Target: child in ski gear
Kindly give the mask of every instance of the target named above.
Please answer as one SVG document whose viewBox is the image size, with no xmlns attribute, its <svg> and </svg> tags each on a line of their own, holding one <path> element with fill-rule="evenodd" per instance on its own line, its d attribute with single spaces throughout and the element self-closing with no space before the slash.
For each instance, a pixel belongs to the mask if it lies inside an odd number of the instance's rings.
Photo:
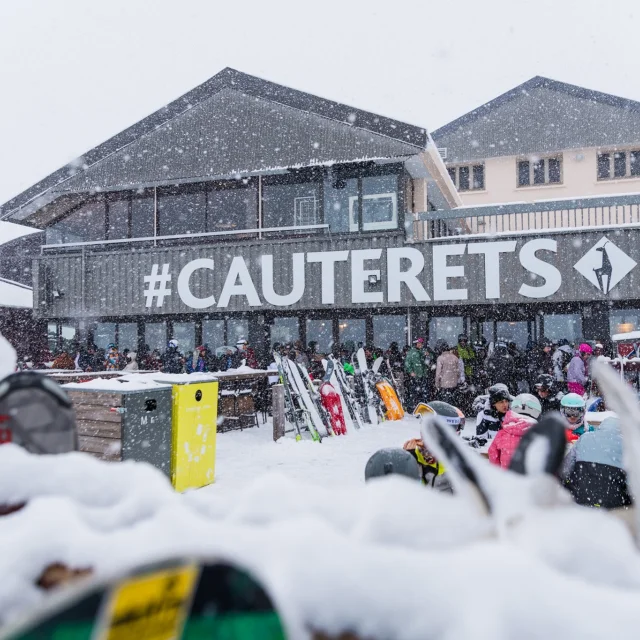
<svg viewBox="0 0 640 640">
<path fill-rule="evenodd" d="M 177 340 L 173 339 L 169 341 L 167 350 L 162 358 L 162 368 L 165 373 L 171 373 L 175 374 L 182 373 L 183 367 L 183 358 L 178 349 L 178 344 Z"/>
<path fill-rule="evenodd" d="M 567 438 L 569 442 L 574 442 L 585 433 L 585 426 L 584 421 L 586 409 L 584 399 L 576 393 L 569 393 L 562 398 L 560 411 L 568 423 Z M 593 431 L 593 427 L 589 426 L 586 430 Z"/>
<path fill-rule="evenodd" d="M 186 367 L 186 372 L 189 374 L 196 372 L 207 372 L 206 359 L 206 349 L 202 346 L 200 346 L 195 348 L 192 357 L 187 360 Z"/>
<path fill-rule="evenodd" d="M 553 376 L 548 374 L 542 374 L 538 377 L 534 386 L 536 394 L 540 402 L 543 414 L 553 411 L 560 411 L 560 403 L 562 396 L 562 394 L 556 391 L 555 381 Z"/>
<path fill-rule="evenodd" d="M 535 425 L 541 413 L 541 405 L 537 398 L 530 394 L 520 394 L 513 401 L 511 407 L 503 419 L 502 428 L 495 436 L 488 451 L 489 462 L 507 469 L 522 437 L 528 429 Z"/>
<path fill-rule="evenodd" d="M 120 359 L 117 347 L 113 344 L 109 344 L 107 352 L 105 359 L 105 371 L 114 371 L 119 369 Z"/>
<path fill-rule="evenodd" d="M 592 348 L 587 343 L 582 343 L 570 362 L 567 369 L 567 385 L 570 393 L 575 393 L 581 396 L 585 395 L 585 386 L 587 382 L 587 375 L 585 363 L 588 358 L 592 355 Z"/>
<path fill-rule="evenodd" d="M 512 397 L 508 391 L 501 385 L 495 385 L 489 389 L 488 403 L 489 407 L 481 410 L 477 417 L 476 426 L 476 438 L 480 447 L 486 443 L 486 439 L 493 438 L 502 427 L 502 423 L 506 414 L 509 410 Z M 479 442 L 484 439 L 485 443 Z"/>
<path fill-rule="evenodd" d="M 627 488 L 627 479 L 623 464 L 623 442 L 618 418 L 610 417 L 605 419 L 597 430 L 584 434 L 570 450 L 565 460 L 564 469 L 565 484 L 578 504 L 609 509 L 629 506 L 633 502 Z"/>
</svg>

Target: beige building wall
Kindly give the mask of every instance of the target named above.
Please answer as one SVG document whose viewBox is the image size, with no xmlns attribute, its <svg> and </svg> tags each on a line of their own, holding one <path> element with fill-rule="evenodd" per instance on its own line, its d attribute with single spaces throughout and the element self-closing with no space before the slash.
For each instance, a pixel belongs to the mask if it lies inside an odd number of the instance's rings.
<svg viewBox="0 0 640 640">
<path fill-rule="evenodd" d="M 485 189 L 480 191 L 464 191 L 459 194 L 464 206 L 471 206 L 519 202 L 525 202 L 628 193 L 640 193 L 640 177 L 616 179 L 597 181 L 597 153 L 600 149 L 589 148 L 566 150 L 562 152 L 562 184 L 517 187 L 517 161 L 519 157 L 513 156 L 496 157 L 485 160 Z M 541 154 L 542 157 L 558 154 Z M 622 146 L 615 150 L 626 150 Z M 638 149 L 638 145 L 629 148 Z"/>
</svg>

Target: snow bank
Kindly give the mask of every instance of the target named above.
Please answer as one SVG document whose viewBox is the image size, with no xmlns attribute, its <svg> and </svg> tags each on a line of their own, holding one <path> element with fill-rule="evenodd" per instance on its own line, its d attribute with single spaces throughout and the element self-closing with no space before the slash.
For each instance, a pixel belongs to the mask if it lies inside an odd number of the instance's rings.
<svg viewBox="0 0 640 640">
<path fill-rule="evenodd" d="M 606 513 L 567 504 L 549 510 L 525 505 L 504 525 L 473 511 L 461 498 L 434 492 L 408 479 L 391 477 L 365 484 L 344 485 L 341 489 L 308 483 L 279 474 L 258 474 L 259 454 L 248 459 L 244 449 L 245 469 L 257 477 L 242 490 L 225 491 L 220 485 L 182 495 L 174 493 L 164 475 L 144 463 L 105 463 L 81 454 L 35 457 L 12 445 L 0 446 L 0 504 L 29 501 L 26 507 L 0 519 L 0 546 L 11 551 L 0 555 L 0 619 L 4 622 L 46 597 L 34 584 L 44 567 L 57 560 L 74 567 L 92 566 L 100 577 L 113 575 L 140 563 L 178 555 L 216 556 L 240 562 L 262 579 L 280 607 L 293 638 L 300 638 L 302 628 L 321 630 L 332 635 L 351 630 L 360 637 L 417 640 L 428 638 L 635 638 L 640 624 L 640 557 L 624 524 Z M 347 437 L 322 443 L 271 443 L 271 450 L 304 457 L 332 454 Z M 353 434 L 354 447 L 367 438 L 366 434 Z M 410 428 L 398 422 L 397 436 Z M 395 424 L 387 424 L 386 433 L 394 433 Z M 495 468 L 496 483 L 504 472 Z"/>
<path fill-rule="evenodd" d="M 67 383 L 62 385 L 65 389 L 70 390 L 99 391 L 110 391 L 122 393 L 122 392 L 148 390 L 159 388 L 169 388 L 171 384 L 163 384 L 155 381 L 149 376 L 144 377 L 122 376 L 123 377 L 103 378 L 96 378 L 85 382 L 73 383 Z"/>
<path fill-rule="evenodd" d="M 185 384 L 201 382 L 210 382 L 218 380 L 215 373 L 207 373 L 197 372 L 189 374 L 185 373 L 180 374 L 160 373 L 136 373 L 124 375 L 122 379 L 127 381 L 138 382 L 145 382 L 148 380 L 152 380 L 156 382 L 170 385 L 179 384 Z"/>
</svg>

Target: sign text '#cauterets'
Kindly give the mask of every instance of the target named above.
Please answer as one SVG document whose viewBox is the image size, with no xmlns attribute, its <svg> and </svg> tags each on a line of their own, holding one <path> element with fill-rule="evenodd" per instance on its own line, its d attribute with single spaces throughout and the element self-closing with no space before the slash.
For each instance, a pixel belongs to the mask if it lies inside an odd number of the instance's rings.
<svg viewBox="0 0 640 640">
<path fill-rule="evenodd" d="M 250 307 L 261 307 L 264 303 L 282 308 L 297 303 L 305 296 L 307 270 L 319 264 L 321 279 L 320 300 L 312 302 L 330 306 L 336 303 L 336 265 L 348 263 L 350 282 L 340 286 L 350 286 L 351 303 L 366 303 L 401 302 L 401 289 L 405 287 L 417 302 L 446 301 L 463 301 L 468 299 L 468 290 L 463 286 L 466 276 L 465 255 L 479 254 L 484 260 L 484 284 L 486 300 L 498 300 L 501 296 L 501 282 L 514 275 L 501 272 L 501 255 L 516 253 L 517 240 L 432 245 L 431 290 L 425 289 L 425 256 L 419 249 L 411 247 L 295 253 L 289 255 L 292 262 L 292 281 L 287 293 L 277 293 L 276 289 L 281 283 L 274 283 L 274 256 L 270 254 L 260 256 L 260 282 L 254 282 L 244 257 L 235 255 L 228 268 L 223 286 L 217 298 L 213 292 L 203 297 L 196 297 L 192 291 L 192 277 L 202 270 L 215 270 L 216 266 L 212 258 L 199 258 L 189 262 L 180 269 L 176 282 L 172 276 L 170 264 L 153 264 L 151 275 L 144 276 L 146 307 L 161 307 L 166 297 L 177 294 L 185 305 L 193 309 L 226 308 L 233 296 L 243 296 Z M 517 260 L 529 275 L 519 286 L 518 293 L 525 298 L 539 300 L 555 294 L 562 285 L 561 271 L 550 262 L 557 251 L 557 240 L 549 238 L 526 241 L 517 252 Z M 171 288 L 174 281 L 177 289 Z"/>
</svg>

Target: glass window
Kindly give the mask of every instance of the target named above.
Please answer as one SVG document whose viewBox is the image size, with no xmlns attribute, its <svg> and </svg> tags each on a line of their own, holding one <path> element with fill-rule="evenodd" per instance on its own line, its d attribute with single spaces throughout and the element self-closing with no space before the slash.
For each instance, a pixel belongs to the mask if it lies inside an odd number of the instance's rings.
<svg viewBox="0 0 640 640">
<path fill-rule="evenodd" d="M 123 351 L 124 349 L 128 349 L 134 352 L 138 350 L 138 336 L 137 323 L 120 323 L 118 326 L 118 347 L 119 351 Z"/>
<path fill-rule="evenodd" d="M 97 241 L 105 239 L 105 204 L 103 200 L 87 202 L 78 209 L 52 226 L 47 233 L 47 244 Z"/>
<path fill-rule="evenodd" d="M 335 233 L 353 231 L 357 231 L 357 207 L 351 217 L 355 224 L 350 226 L 350 216 L 349 214 L 352 200 L 357 203 L 358 193 L 358 180 L 355 178 L 346 179 L 338 177 L 326 180 L 324 184 L 324 222 L 329 225 L 331 231 Z"/>
<path fill-rule="evenodd" d="M 318 183 L 310 182 L 296 183 L 289 183 L 263 184 L 263 226 L 267 228 L 314 225 L 319 223 L 318 209 L 319 209 L 320 187 Z"/>
<path fill-rule="evenodd" d="M 225 345 L 224 333 L 225 323 L 224 319 L 214 320 L 212 319 L 202 320 L 202 336 L 203 344 L 207 345 L 212 350 L 224 345 Z"/>
<path fill-rule="evenodd" d="M 213 189 L 208 192 L 208 231 L 224 231 L 252 229 L 257 227 L 257 190 L 253 185 L 239 186 L 237 188 Z"/>
<path fill-rule="evenodd" d="M 312 342 L 316 343 L 318 353 L 328 354 L 332 351 L 333 345 L 333 320 L 329 319 L 306 319 L 306 332 L 307 346 Z"/>
<path fill-rule="evenodd" d="M 518 164 L 518 186 L 528 186 L 530 183 L 530 163 L 527 161 L 519 161 Z"/>
<path fill-rule="evenodd" d="M 444 341 L 451 345 L 457 344 L 458 340 L 458 335 L 463 332 L 463 317 L 451 316 L 453 317 L 432 317 L 429 321 L 429 345 L 433 347 L 438 342 Z"/>
<path fill-rule="evenodd" d="M 144 238 L 154 236 L 154 199 L 153 195 L 146 195 L 141 197 L 133 197 L 131 203 L 131 237 Z"/>
<path fill-rule="evenodd" d="M 173 339 L 178 340 L 178 349 L 181 353 L 186 354 L 193 351 L 195 348 L 195 322 L 173 322 Z"/>
<path fill-rule="evenodd" d="M 396 342 L 401 349 L 407 343 L 406 328 L 406 316 L 402 315 L 381 315 L 373 317 L 373 342 L 375 347 L 381 348 L 386 350 L 392 342 Z"/>
<path fill-rule="evenodd" d="M 145 345 L 150 351 L 157 350 L 161 353 L 164 353 L 167 347 L 167 341 L 166 326 L 165 322 L 145 322 L 144 327 L 144 337 Z"/>
<path fill-rule="evenodd" d="M 57 331 L 57 323 L 53 322 L 47 323 L 47 339 L 48 347 L 49 351 L 53 354 L 57 351 L 58 346 Z"/>
<path fill-rule="evenodd" d="M 362 204 L 363 230 L 371 230 L 395 229 L 398 225 L 397 208 L 398 175 L 371 176 L 362 178 L 363 199 Z M 350 198 L 352 212 L 356 215 L 351 216 L 352 222 L 357 222 L 357 201 Z"/>
<path fill-rule="evenodd" d="M 550 158 L 548 161 L 549 183 L 561 183 L 561 164 L 559 158 Z"/>
<path fill-rule="evenodd" d="M 454 167 L 450 167 L 446 169 L 453 183 L 456 184 L 456 168 Z"/>
<path fill-rule="evenodd" d="M 271 329 L 271 345 L 278 343 L 282 344 L 289 343 L 299 340 L 299 322 L 297 317 L 275 317 Z"/>
<path fill-rule="evenodd" d="M 606 179 L 610 178 L 610 153 L 603 153 L 597 155 L 597 171 L 598 179 Z"/>
<path fill-rule="evenodd" d="M 74 356 L 77 348 L 77 330 L 75 326 L 62 324 L 60 333 L 61 337 L 61 343 L 62 349 Z"/>
<path fill-rule="evenodd" d="M 640 330 L 640 309 L 628 309 L 624 310 L 616 310 L 610 312 L 610 334 L 626 333 L 639 330 Z"/>
<path fill-rule="evenodd" d="M 533 180 L 534 184 L 545 184 L 545 160 L 538 160 L 533 163 L 533 173 L 534 175 Z"/>
<path fill-rule="evenodd" d="M 492 342 L 495 340 L 494 331 L 494 321 L 485 321 L 480 324 L 480 332 L 481 330 L 480 338 L 484 338 L 486 340 L 487 344 Z"/>
<path fill-rule="evenodd" d="M 582 336 L 582 318 L 580 314 L 548 314 L 544 316 L 544 337 L 553 340 L 567 339 L 572 342 L 578 339 Z"/>
<path fill-rule="evenodd" d="M 634 151 L 630 153 L 630 175 L 635 176 L 640 176 L 640 151 Z"/>
<path fill-rule="evenodd" d="M 129 215 L 129 199 L 122 200 L 113 200 L 108 202 L 108 239 L 118 239 L 127 238 L 129 233 L 128 225 Z"/>
<path fill-rule="evenodd" d="M 97 347 L 105 349 L 107 348 L 109 344 L 116 344 L 116 323 L 107 323 L 103 322 L 96 324 L 94 332 L 94 343 Z"/>
<path fill-rule="evenodd" d="M 158 235 L 175 235 L 205 232 L 206 204 L 206 193 L 202 191 L 171 191 L 158 194 Z"/>
<path fill-rule="evenodd" d="M 459 174 L 459 180 L 458 191 L 464 191 L 469 190 L 470 186 L 470 172 L 468 166 L 463 166 L 458 168 Z"/>
<path fill-rule="evenodd" d="M 249 328 L 248 318 L 229 318 L 227 321 L 227 343 L 230 345 L 235 346 L 239 339 L 243 338 L 248 340 Z"/>
<path fill-rule="evenodd" d="M 345 346 L 350 351 L 355 350 L 365 345 L 366 339 L 366 323 L 365 319 L 360 319 L 348 318 L 339 320 L 339 342 L 341 346 Z"/>
<path fill-rule="evenodd" d="M 626 153 L 619 152 L 614 154 L 614 177 L 625 177 L 626 173 Z"/>
<path fill-rule="evenodd" d="M 473 165 L 473 189 L 484 189 L 484 165 Z"/>
<path fill-rule="evenodd" d="M 528 321 L 504 322 L 506 321 L 500 321 L 496 323 L 497 325 L 497 339 L 506 341 L 507 342 L 515 342 L 519 349 L 525 350 L 529 342 L 529 336 Z"/>
</svg>

